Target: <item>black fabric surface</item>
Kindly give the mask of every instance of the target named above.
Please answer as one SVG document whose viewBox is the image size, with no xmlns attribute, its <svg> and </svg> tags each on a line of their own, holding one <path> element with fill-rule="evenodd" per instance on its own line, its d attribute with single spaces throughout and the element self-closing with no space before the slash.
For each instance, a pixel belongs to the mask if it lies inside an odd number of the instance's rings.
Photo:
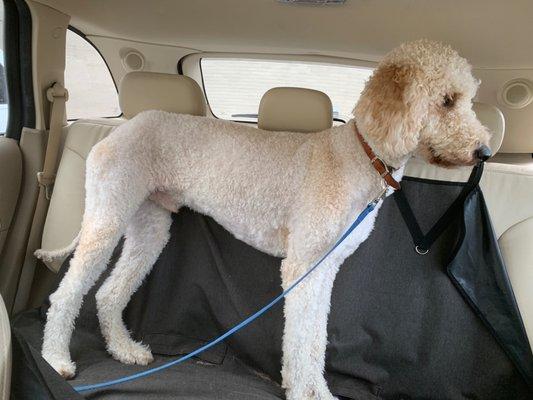
<svg viewBox="0 0 533 400">
<path fill-rule="evenodd" d="M 532 399 L 533 395 L 523 378 L 532 359 L 501 259 L 478 255 L 497 251 L 481 192 L 476 189 L 467 203 L 468 210 L 455 219 L 424 256 L 416 253 L 408 230 L 394 201 L 389 198 L 384 202 L 370 238 L 343 265 L 336 279 L 331 308 L 327 362 L 327 377 L 332 393 L 352 399 L 484 399 Z M 171 238 L 147 280 L 133 297 L 124 315 L 126 323 L 136 338 L 148 343 L 156 355 L 155 366 L 173 356 L 189 352 L 238 323 L 280 292 L 279 259 L 264 254 L 237 240 L 211 219 L 188 210 L 182 210 L 174 218 Z M 278 306 L 246 329 L 197 359 L 142 380 L 87 394 L 86 399 L 283 399 L 283 392 L 279 386 L 283 320 L 282 307 Z M 22 313 L 13 322 L 15 367 L 13 382 L 15 399 L 81 399 L 39 356 L 46 304 L 41 309 Z M 71 344 L 71 354 L 78 367 L 73 385 L 93 383 L 140 371 L 146 367 L 122 365 L 108 357 L 98 329 L 94 301 L 95 288 L 87 295 Z M 428 231 L 460 192 L 462 185 L 405 179 L 402 186 L 423 231 Z M 475 293 L 484 293 L 478 305 L 464 298 L 465 292 L 448 277 L 448 267 L 455 277 L 460 276 Z M 483 299 L 502 299 L 498 307 L 483 311 Z M 472 256 L 469 263 L 458 262 L 466 247 Z M 480 310 L 493 316 L 505 316 L 496 319 L 477 314 Z M 521 365 L 522 376 L 515 365 Z"/>
<path fill-rule="evenodd" d="M 461 220 L 462 226 L 462 238 L 459 242 L 452 261 L 447 268 L 448 274 L 466 300 L 470 304 L 514 362 L 531 387 L 533 387 L 533 359 L 530 346 L 506 270 L 502 268 L 503 261 L 492 227 L 488 211 L 485 206 L 482 194 L 478 187 L 477 195 L 468 198 L 463 209 Z M 466 225 L 463 221 L 470 221 Z"/>
</svg>

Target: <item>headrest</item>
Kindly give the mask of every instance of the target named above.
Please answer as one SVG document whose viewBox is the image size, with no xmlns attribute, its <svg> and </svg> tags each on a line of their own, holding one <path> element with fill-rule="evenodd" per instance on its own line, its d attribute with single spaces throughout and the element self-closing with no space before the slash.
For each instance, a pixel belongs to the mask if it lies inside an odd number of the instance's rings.
<svg viewBox="0 0 533 400">
<path fill-rule="evenodd" d="M 505 120 L 502 112 L 496 107 L 487 103 L 474 102 L 473 109 L 479 120 L 492 134 L 490 145 L 493 155 L 497 153 L 500 148 L 503 141 L 505 129 Z"/>
<path fill-rule="evenodd" d="M 331 128 L 333 120 L 332 104 L 330 98 L 324 93 L 316 90 L 300 88 L 282 87 L 278 87 L 268 90 L 262 97 L 259 108 L 258 117 L 258 128 L 273 131 L 316 132 Z"/>
<path fill-rule="evenodd" d="M 201 116 L 205 115 L 205 103 L 202 91 L 197 83 L 192 79 L 186 76 L 179 75 L 148 72 L 130 72 L 124 76 L 120 84 L 119 97 L 120 105 L 125 118 L 130 119 L 142 111 L 151 110 L 159 110 L 183 114 L 197 115 Z"/>
</svg>

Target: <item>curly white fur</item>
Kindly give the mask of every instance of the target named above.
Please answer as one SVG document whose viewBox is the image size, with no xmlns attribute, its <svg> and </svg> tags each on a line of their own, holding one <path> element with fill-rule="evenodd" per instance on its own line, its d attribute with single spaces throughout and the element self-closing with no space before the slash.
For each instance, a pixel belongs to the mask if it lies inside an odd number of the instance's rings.
<svg viewBox="0 0 533 400">
<path fill-rule="evenodd" d="M 56 292 L 52 295 L 44 335 L 42 355 L 62 376 L 71 377 L 75 371 L 68 347 L 75 320 L 83 298 L 105 267 L 113 249 L 124 233 L 126 239 L 120 260 L 97 294 L 98 315 L 109 352 L 117 359 L 126 363 L 145 364 L 153 360 L 149 348 L 132 340 L 121 318 L 121 312 L 152 266 L 168 239 L 170 212 L 186 206 L 212 217 L 241 240 L 267 253 L 284 257 L 281 268 L 284 288 L 304 272 L 315 259 L 326 250 L 348 224 L 382 189 L 381 177 L 372 167 L 354 133 L 354 122 L 317 133 L 268 132 L 226 121 L 149 110 L 121 126 L 93 148 L 87 161 L 86 206 L 78 243 L 68 271 Z M 488 135 L 471 110 L 470 103 L 477 86 L 467 62 L 447 46 L 429 41 L 417 41 L 400 47 L 384 59 L 367 85 L 354 112 L 359 130 L 378 155 L 390 165 L 397 167 L 395 179 L 401 179 L 404 163 L 414 153 L 420 153 L 432 162 L 450 165 L 473 163 L 476 147 L 488 143 Z M 283 347 L 283 383 L 289 399 L 333 399 L 323 375 L 327 340 L 327 321 L 334 278 L 341 264 L 371 233 L 377 209 L 324 264 L 286 299 Z M 39 257 L 53 257 L 71 250 L 67 248 L 54 253 L 38 252 Z M 442 105 L 446 95 L 453 95 L 455 104 L 451 107 Z"/>
</svg>

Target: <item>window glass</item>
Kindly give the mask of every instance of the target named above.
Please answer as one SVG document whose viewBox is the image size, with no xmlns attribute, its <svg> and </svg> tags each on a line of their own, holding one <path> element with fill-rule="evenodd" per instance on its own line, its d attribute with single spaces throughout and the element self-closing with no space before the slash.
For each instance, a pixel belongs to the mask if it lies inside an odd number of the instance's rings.
<svg viewBox="0 0 533 400">
<path fill-rule="evenodd" d="M 8 105 L 7 88 L 5 71 L 4 54 L 4 6 L 3 2 L 0 2 L 0 135 L 4 135 L 7 127 L 8 113 Z"/>
<path fill-rule="evenodd" d="M 265 92 L 274 87 L 301 87 L 319 90 L 327 94 L 331 99 L 333 106 L 334 117 L 345 121 L 351 118 L 352 111 L 357 101 L 366 81 L 372 73 L 372 69 L 361 67 L 304 62 L 238 59 L 210 58 L 202 58 L 201 67 L 207 99 L 214 114 L 219 118 L 246 121 L 256 121 L 260 99 Z"/>
<path fill-rule="evenodd" d="M 113 117 L 121 115 L 116 88 L 109 70 L 103 59 L 96 49 L 86 40 L 69 29 L 66 36 L 66 55 L 65 86 L 69 92 L 69 99 L 66 105 L 67 116 L 68 120 L 83 118 Z"/>
</svg>

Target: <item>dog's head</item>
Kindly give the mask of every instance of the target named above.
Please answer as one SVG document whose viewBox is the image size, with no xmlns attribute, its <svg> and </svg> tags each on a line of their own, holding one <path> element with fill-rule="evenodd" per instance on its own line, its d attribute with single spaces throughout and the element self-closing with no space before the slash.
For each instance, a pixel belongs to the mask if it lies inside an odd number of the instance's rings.
<svg viewBox="0 0 533 400">
<path fill-rule="evenodd" d="M 489 158 L 491 154 L 488 144 L 490 137 L 488 130 L 480 123 L 472 109 L 472 100 L 480 83 L 473 77 L 470 64 L 449 46 L 428 40 L 420 40 L 401 45 L 386 56 L 368 82 L 354 111 L 357 125 L 378 156 L 394 165 L 414 154 L 419 154 L 431 163 L 443 166 L 471 165 Z"/>
</svg>

